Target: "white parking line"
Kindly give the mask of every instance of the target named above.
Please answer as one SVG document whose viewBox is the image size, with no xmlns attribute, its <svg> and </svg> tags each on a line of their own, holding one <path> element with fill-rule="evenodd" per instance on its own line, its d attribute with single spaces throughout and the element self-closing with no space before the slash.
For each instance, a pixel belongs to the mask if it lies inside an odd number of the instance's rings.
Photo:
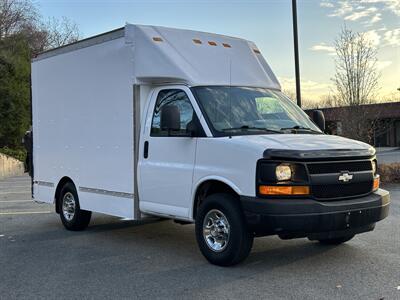
<svg viewBox="0 0 400 300">
<path fill-rule="evenodd" d="M 0 200 L 0 203 L 11 203 L 26 202 L 35 202 L 32 200 Z"/>
<path fill-rule="evenodd" d="M 7 185 L 16 184 L 20 184 L 18 185 L 22 184 L 29 185 L 31 184 L 31 181 L 26 180 L 10 181 L 2 180 L 1 179 L 0 184 L 9 184 Z"/>
<path fill-rule="evenodd" d="M 31 191 L 20 191 L 18 192 L 0 192 L 0 195 L 13 194 L 24 194 L 31 193 Z"/>
<path fill-rule="evenodd" d="M 14 211 L 10 211 L 8 212 L 0 212 L 0 215 L 16 215 L 33 214 L 44 214 L 53 213 L 50 211 L 29 211 L 23 212 L 19 211 L 21 212 L 16 211 L 12 212 Z"/>
<path fill-rule="evenodd" d="M 24 189 L 29 188 L 29 185 L 23 184 L 25 185 L 20 185 L 4 184 L 0 184 L 0 189 Z"/>
<path fill-rule="evenodd" d="M 17 180 L 0 180 L 0 183 L 3 184 L 30 184 L 31 182 L 31 180 L 24 178 Z"/>
</svg>

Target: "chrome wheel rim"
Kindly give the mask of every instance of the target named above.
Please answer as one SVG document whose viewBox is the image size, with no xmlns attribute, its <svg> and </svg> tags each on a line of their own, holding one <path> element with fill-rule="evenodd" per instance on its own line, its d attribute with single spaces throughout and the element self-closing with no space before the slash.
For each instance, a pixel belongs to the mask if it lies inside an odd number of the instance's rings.
<svg viewBox="0 0 400 300">
<path fill-rule="evenodd" d="M 67 221 L 71 221 L 74 217 L 76 209 L 76 202 L 74 197 L 72 193 L 68 192 L 64 195 L 62 203 L 62 212 L 64 217 Z"/>
<path fill-rule="evenodd" d="M 216 209 L 211 209 L 207 214 L 204 219 L 203 224 L 203 237 L 208 247 L 212 250 L 216 252 L 220 252 L 224 250 L 227 246 L 229 242 L 230 234 L 230 226 L 228 221 L 225 215 L 220 211 Z"/>
</svg>

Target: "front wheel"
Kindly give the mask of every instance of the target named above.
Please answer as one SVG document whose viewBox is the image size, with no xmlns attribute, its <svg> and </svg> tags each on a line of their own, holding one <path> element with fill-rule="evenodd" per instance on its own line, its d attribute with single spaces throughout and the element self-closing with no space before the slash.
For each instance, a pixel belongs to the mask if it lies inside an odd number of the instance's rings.
<svg viewBox="0 0 400 300">
<path fill-rule="evenodd" d="M 78 196 L 74 185 L 70 181 L 63 186 L 58 201 L 60 216 L 62 222 L 65 228 L 69 230 L 75 231 L 79 231 L 85 229 L 88 225 L 90 221 L 91 217 L 91 211 L 81 210 L 80 208 Z"/>
<path fill-rule="evenodd" d="M 210 263 L 222 266 L 228 266 L 237 264 L 244 260 L 248 255 L 252 247 L 253 241 L 253 236 L 248 230 L 239 204 L 235 198 L 228 194 L 214 194 L 207 197 L 201 205 L 200 205 L 195 224 L 196 238 L 201 252 Z"/>
</svg>

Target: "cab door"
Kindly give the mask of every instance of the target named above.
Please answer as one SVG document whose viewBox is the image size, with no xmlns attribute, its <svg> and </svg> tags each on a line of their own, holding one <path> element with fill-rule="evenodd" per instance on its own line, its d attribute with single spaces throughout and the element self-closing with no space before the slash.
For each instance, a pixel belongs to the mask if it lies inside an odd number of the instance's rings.
<svg viewBox="0 0 400 300">
<path fill-rule="evenodd" d="M 193 104 L 198 108 L 189 89 L 182 86 L 170 86 L 156 89 L 148 106 L 146 122 L 140 141 L 140 154 L 138 167 L 139 179 L 139 188 L 140 208 L 142 212 L 178 217 L 184 219 L 189 218 L 189 210 L 192 198 L 192 182 L 198 137 L 193 137 L 190 131 L 194 124 L 201 127 Z M 167 115 L 172 112 L 174 116 L 167 121 Z M 178 128 L 168 128 L 172 126 Z M 172 125 L 167 122 L 175 123 Z"/>
</svg>

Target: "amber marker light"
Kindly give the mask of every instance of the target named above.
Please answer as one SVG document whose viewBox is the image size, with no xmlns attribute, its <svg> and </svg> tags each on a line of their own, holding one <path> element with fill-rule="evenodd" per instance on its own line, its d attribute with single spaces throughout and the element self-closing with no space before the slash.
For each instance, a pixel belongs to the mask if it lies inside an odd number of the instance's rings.
<svg viewBox="0 0 400 300">
<path fill-rule="evenodd" d="M 373 189 L 374 191 L 378 189 L 380 184 L 380 177 L 378 176 L 374 178 L 373 185 Z"/>
<path fill-rule="evenodd" d="M 308 195 L 310 194 L 310 190 L 309 186 L 270 186 L 262 185 L 260 186 L 259 187 L 259 193 L 262 195 Z"/>
<path fill-rule="evenodd" d="M 153 41 L 157 42 L 161 42 L 164 40 L 160 37 L 153 37 Z"/>
</svg>

